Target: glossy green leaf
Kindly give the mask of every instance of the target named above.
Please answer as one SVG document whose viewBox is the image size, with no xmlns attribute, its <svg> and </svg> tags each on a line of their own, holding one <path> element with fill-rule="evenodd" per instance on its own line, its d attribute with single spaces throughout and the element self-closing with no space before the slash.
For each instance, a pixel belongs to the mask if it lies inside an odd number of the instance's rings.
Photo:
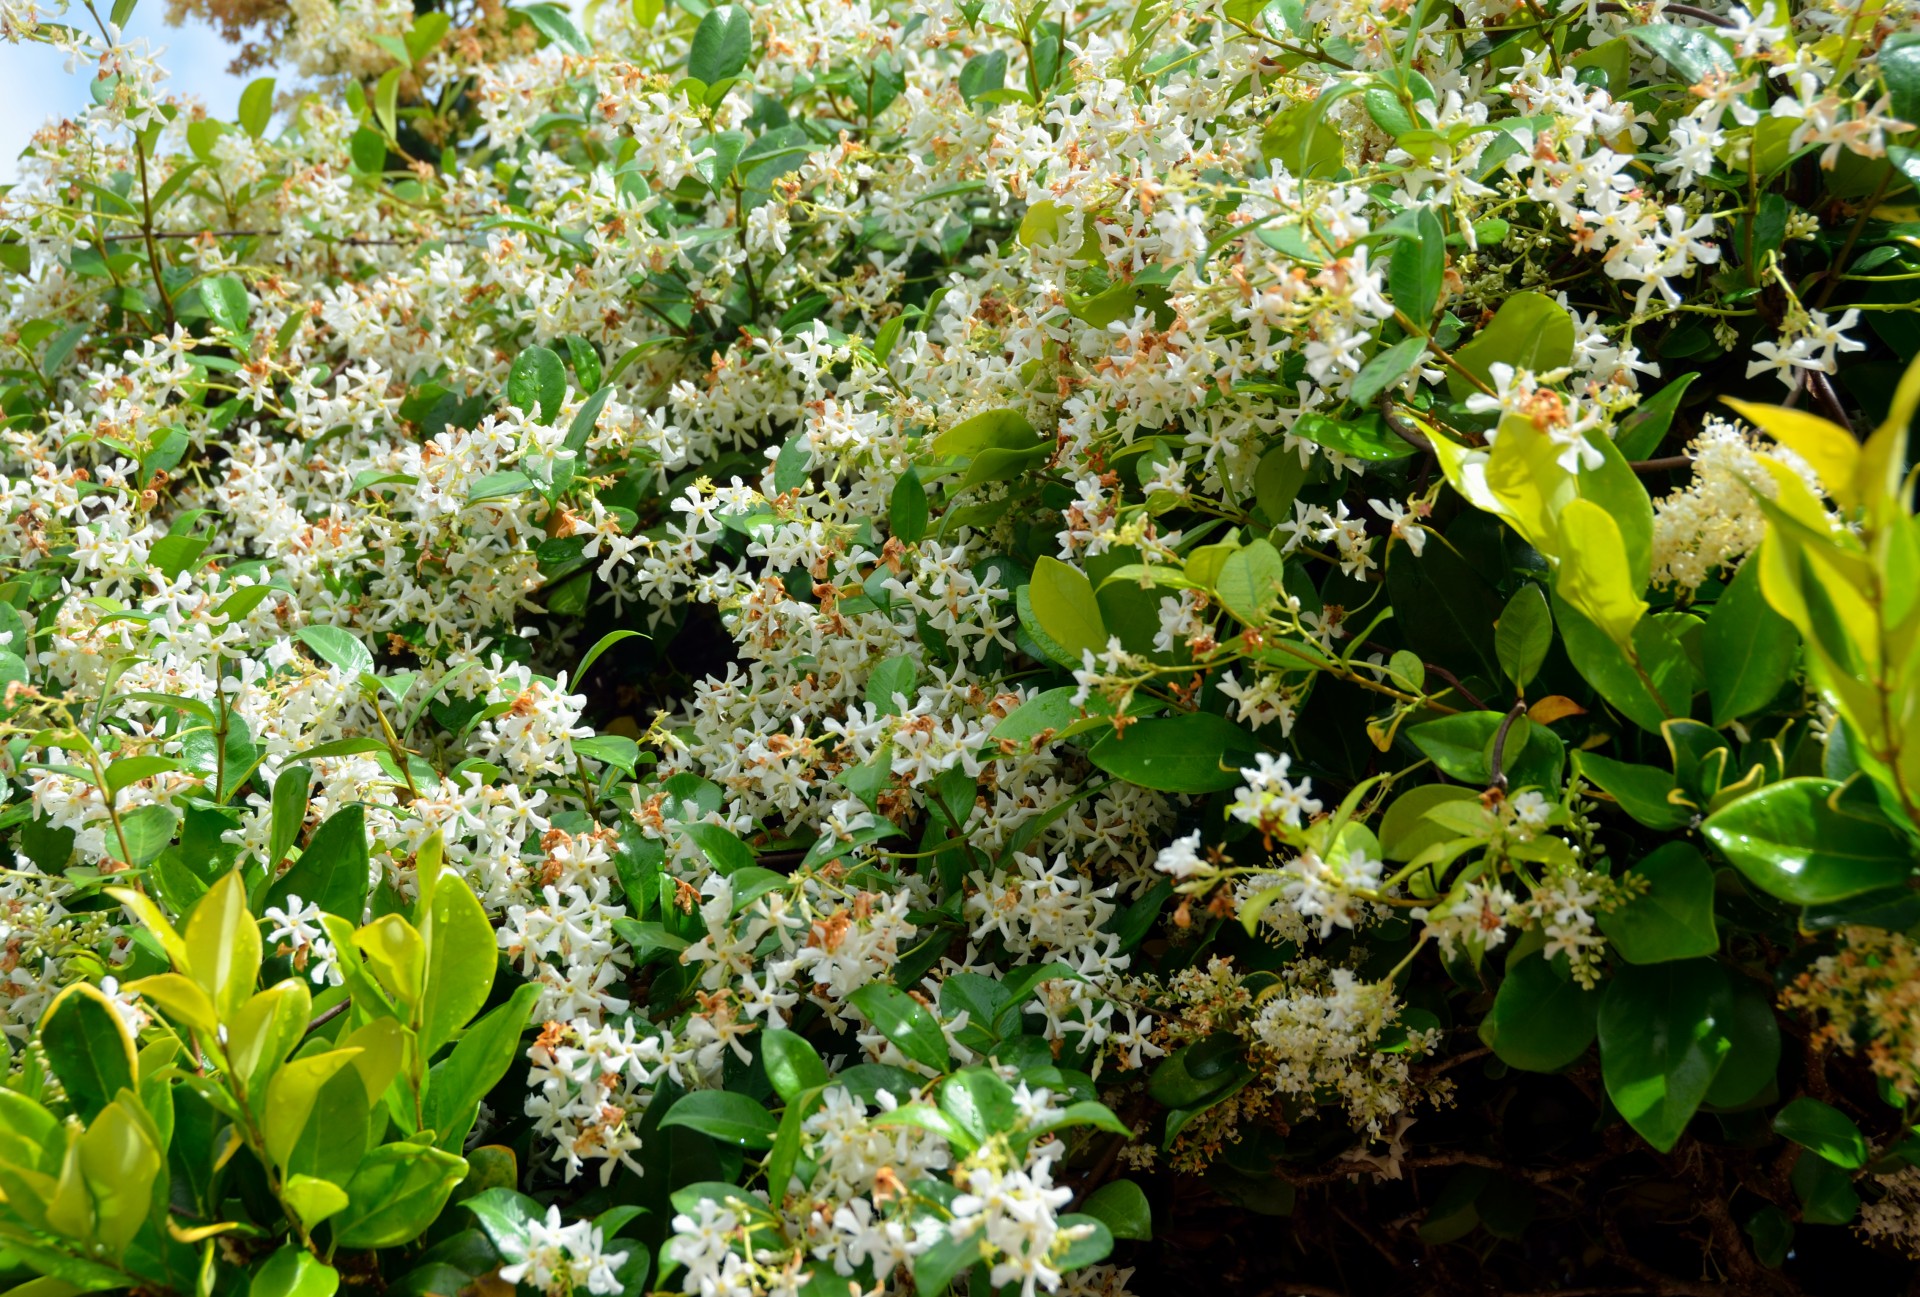
<svg viewBox="0 0 1920 1297">
<path fill-rule="evenodd" d="M 751 1149 L 768 1149 L 772 1147 L 779 1123 L 762 1105 L 742 1093 L 722 1090 L 702 1090 L 687 1094 L 678 1100 L 660 1123 L 662 1127 L 686 1127 L 728 1144 Z"/>
<path fill-rule="evenodd" d="M 222 1022 L 231 1021 L 254 992 L 262 957 L 261 933 L 249 908 L 245 886 L 237 870 L 216 881 L 190 914 L 182 937 L 191 967 L 191 976 L 209 996 Z"/>
<path fill-rule="evenodd" d="M 463 878 L 449 876 L 441 878 L 433 890 L 429 921 L 421 930 L 427 944 L 426 975 L 419 1024 L 420 1048 L 429 1056 L 457 1035 L 487 1001 L 497 968 L 497 949 L 491 923 L 485 910 Z"/>
<path fill-rule="evenodd" d="M 826 1067 L 817 1050 L 803 1037 L 792 1031 L 774 1027 L 762 1034 L 762 1061 L 769 1081 L 778 1095 L 790 1104 L 804 1090 L 826 1086 L 830 1079 Z"/>
<path fill-rule="evenodd" d="M 1492 320 L 1470 340 L 1454 351 L 1455 361 L 1490 387 L 1494 384 L 1491 367 L 1496 362 L 1541 374 L 1568 365 L 1572 358 L 1575 336 L 1573 318 L 1553 300 L 1538 292 L 1524 291 L 1505 297 Z M 1460 398 L 1477 389 L 1455 372 L 1449 372 L 1447 382 L 1454 397 Z"/>
<path fill-rule="evenodd" d="M 565 366 L 558 355 L 544 346 L 534 345 L 521 350 L 510 366 L 507 388 L 507 402 L 530 416 L 536 416 L 541 423 L 551 425 L 558 416 L 567 388 Z"/>
<path fill-rule="evenodd" d="M 517 987 L 507 1003 L 479 1018 L 464 1032 L 446 1058 L 432 1065 L 422 1116 L 423 1126 L 440 1134 L 440 1146 L 457 1153 L 473 1123 L 480 1102 L 522 1058 L 521 1037 L 539 994 L 539 986 L 529 983 Z"/>
<path fill-rule="evenodd" d="M 1764 787 L 1725 806 L 1704 822 L 1703 833 L 1757 888 L 1802 906 L 1830 902 L 1903 883 L 1912 874 L 1912 854 L 1901 837 L 1883 822 L 1836 810 L 1831 802 L 1841 785 L 1829 780 L 1795 777 Z"/>
<path fill-rule="evenodd" d="M 268 865 L 275 868 L 285 859 L 297 842 L 306 817 L 312 778 L 311 768 L 297 764 L 284 767 L 274 781 L 271 794 L 272 815 Z"/>
<path fill-rule="evenodd" d="M 925 536 L 928 524 L 929 510 L 927 494 L 916 473 L 909 471 L 901 475 L 891 493 L 888 514 L 888 529 L 891 536 L 905 544 L 916 544 Z"/>
<path fill-rule="evenodd" d="M 935 1018 L 925 1007 L 902 990 L 876 981 L 860 988 L 849 997 L 850 1002 L 908 1058 L 937 1072 L 945 1071 L 949 1061 L 946 1041 Z"/>
<path fill-rule="evenodd" d="M 737 76 L 745 69 L 751 52 L 752 28 L 750 15 L 744 7 L 735 4 L 709 9 L 696 29 L 689 51 L 687 74 L 710 86 Z"/>
</svg>

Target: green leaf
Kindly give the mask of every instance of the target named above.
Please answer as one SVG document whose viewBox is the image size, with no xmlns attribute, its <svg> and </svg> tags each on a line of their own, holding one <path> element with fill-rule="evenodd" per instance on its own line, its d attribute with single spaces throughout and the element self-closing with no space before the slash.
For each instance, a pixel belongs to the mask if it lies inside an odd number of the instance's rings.
<svg viewBox="0 0 1920 1297">
<path fill-rule="evenodd" d="M 1776 1269 L 1784 1263 L 1790 1249 L 1794 1232 L 1793 1221 L 1779 1207 L 1769 1204 L 1754 1212 L 1743 1227 L 1753 1242 L 1754 1255 L 1762 1265 Z"/>
<path fill-rule="evenodd" d="M 261 77 L 248 84 L 239 98 L 237 112 L 237 122 L 251 137 L 258 139 L 262 137 L 271 119 L 273 104 L 274 79 L 270 77 Z"/>
<path fill-rule="evenodd" d="M 1425 336 L 1416 334 L 1406 338 L 1370 358 L 1353 380 L 1349 390 L 1349 399 L 1358 405 L 1370 405 L 1379 395 L 1395 386 L 1425 355 L 1428 340 Z"/>
<path fill-rule="evenodd" d="M 1690 843 L 1669 841 L 1632 867 L 1628 874 L 1646 879 L 1651 889 L 1620 908 L 1600 914 L 1597 924 L 1624 960 L 1634 964 L 1650 964 L 1714 954 L 1720 948 L 1713 907 L 1714 887 L 1713 870 Z"/>
<path fill-rule="evenodd" d="M 1595 1037 L 1601 993 L 1581 987 L 1558 962 L 1537 954 L 1511 959 L 1492 1006 L 1480 1028 L 1481 1039 L 1509 1066 L 1536 1072 L 1557 1072 L 1582 1056 Z"/>
<path fill-rule="evenodd" d="M 1662 23 L 1631 27 L 1626 34 L 1655 56 L 1667 62 L 1685 85 L 1697 84 L 1716 73 L 1735 75 L 1737 70 L 1733 55 L 1719 38 L 1702 29 Z"/>
<path fill-rule="evenodd" d="M 1494 385 L 1490 366 L 1497 362 L 1540 373 L 1563 367 L 1571 363 L 1575 336 L 1573 321 L 1567 311 L 1542 293 L 1527 291 L 1507 296 L 1490 322 L 1480 332 L 1454 352 L 1455 361 L 1490 387 Z M 1447 379 L 1451 394 L 1458 400 L 1476 389 L 1467 380 L 1451 370 Z"/>
<path fill-rule="evenodd" d="M 754 857 L 753 850 L 735 834 L 716 824 L 701 822 L 683 825 L 683 831 L 704 853 L 717 871 L 725 876 L 752 866 Z"/>
<path fill-rule="evenodd" d="M 1772 1127 L 1774 1132 L 1822 1157 L 1837 1167 L 1854 1170 L 1865 1166 L 1871 1155 L 1870 1145 L 1854 1121 L 1832 1106 L 1810 1096 L 1801 1096 L 1788 1104 L 1773 1118 Z"/>
<path fill-rule="evenodd" d="M 268 889 L 264 904 L 283 908 L 292 894 L 358 925 L 372 884 L 364 808 L 357 804 L 338 810 L 316 831 L 298 860 Z M 296 782 L 300 787 L 300 814 L 305 815 L 304 767 L 301 776 Z M 275 786 L 276 835 L 279 785 Z"/>
<path fill-rule="evenodd" d="M 267 865 L 270 871 L 276 868 L 287 856 L 297 841 L 307 813 L 312 776 L 311 770 L 307 765 L 295 764 L 283 768 L 274 781 L 271 792 L 272 821 Z"/>
<path fill-rule="evenodd" d="M 714 192 L 718 193 L 725 188 L 748 141 L 744 131 L 729 130 L 702 137 L 694 141 L 689 147 L 698 160 L 694 164 L 695 169 Z"/>
<path fill-rule="evenodd" d="M 254 1272 L 247 1297 L 332 1297 L 340 1284 L 337 1272 L 304 1248 L 288 1244 L 276 1252 Z M 335 1194 L 341 1194 L 340 1190 L 329 1185 Z"/>
<path fill-rule="evenodd" d="M 1594 501 L 1582 498 L 1569 501 L 1559 511 L 1561 555 L 1554 582 L 1555 593 L 1580 612 L 1625 652 L 1632 652 L 1634 630 L 1649 607 L 1633 579 L 1623 534 L 1613 515 Z"/>
<path fill-rule="evenodd" d="M 1709 840 L 1757 887 L 1774 896 L 1803 906 L 1831 902 L 1905 882 L 1912 874 L 1912 855 L 1903 838 L 1884 822 L 1835 809 L 1834 800 L 1843 786 L 1829 779 L 1793 778 L 1762 788 L 1728 804 L 1706 820 L 1701 828 Z"/>
<path fill-rule="evenodd" d="M 762 1060 L 767 1076 L 775 1091 L 785 1101 L 792 1104 L 798 1095 L 809 1089 L 826 1086 L 831 1078 L 817 1050 L 803 1037 L 792 1031 L 773 1027 L 764 1033 L 762 1039 Z"/>
<path fill-rule="evenodd" d="M 1732 1048 L 1707 1094 L 1705 1102 L 1719 1108 L 1738 1108 L 1763 1095 L 1775 1079 L 1780 1057 L 1780 1032 L 1771 994 L 1759 984 L 1745 978 L 1734 980 L 1731 1014 L 1726 1025 Z"/>
<path fill-rule="evenodd" d="M 1684 648 L 1670 628 L 1657 617 L 1643 617 L 1632 633 L 1633 657 L 1556 591 L 1553 598 L 1554 618 L 1570 661 L 1583 678 L 1610 704 L 1638 726 L 1657 735 L 1666 719 L 1688 713 L 1692 689 L 1692 670 Z"/>
<path fill-rule="evenodd" d="M 481 1227 L 503 1256 L 525 1251 L 529 1223 L 545 1221 L 545 1211 L 535 1200 L 506 1187 L 493 1187 L 465 1199 L 459 1204 L 472 1213 Z"/>
<path fill-rule="evenodd" d="M 1009 1132 L 1019 1123 L 1019 1112 L 1010 1085 L 991 1069 L 986 1067 L 969 1067 L 948 1078 L 939 1088 L 938 1106 L 958 1130 L 964 1133 L 974 1147 L 984 1144 L 995 1135 Z"/>
<path fill-rule="evenodd" d="M 1632 461 L 1650 458 L 1667 435 L 1682 398 L 1693 380 L 1698 376 L 1697 372 L 1689 372 L 1677 376 L 1652 397 L 1642 402 L 1619 424 L 1614 441 L 1625 459 Z"/>
<path fill-rule="evenodd" d="M 1879 48 L 1877 62 L 1891 100 L 1891 113 L 1906 122 L 1920 122 L 1920 33 L 1907 31 L 1891 34 Z"/>
<path fill-rule="evenodd" d="M 1383 417 L 1378 412 L 1368 412 L 1339 421 L 1310 411 L 1301 415 L 1290 430 L 1296 436 L 1313 442 L 1335 452 L 1370 462 L 1384 462 L 1407 458 L 1417 453 L 1416 447 L 1387 428 Z"/>
<path fill-rule="evenodd" d="M 1222 606 L 1243 623 L 1257 625 L 1263 622 L 1275 604 L 1284 594 L 1285 563 L 1278 550 L 1267 539 L 1259 538 L 1229 554 L 1221 564 L 1214 582 L 1214 592 Z"/>
<path fill-rule="evenodd" d="M 1407 738 L 1447 776 L 1467 784 L 1485 785 L 1490 778 L 1490 747 L 1505 718 L 1503 713 L 1491 711 L 1460 712 L 1421 723 L 1406 730 Z M 1526 733 L 1519 718 L 1509 728 L 1508 740 L 1503 749 L 1503 765 L 1509 770 L 1525 743 L 1515 741 Z"/>
<path fill-rule="evenodd" d="M 200 284 L 200 299 L 212 322 L 220 328 L 237 335 L 246 333 L 250 310 L 250 303 L 246 288 L 237 276 L 229 274 L 211 277 Z"/>
<path fill-rule="evenodd" d="M 722 1090 L 702 1090 L 687 1094 L 677 1101 L 660 1123 L 662 1127 L 687 1127 L 727 1144 L 750 1149 L 768 1149 L 772 1147 L 778 1127 L 777 1121 L 764 1107 L 744 1094 Z"/>
<path fill-rule="evenodd" d="M 281 1191 L 280 1198 L 309 1229 L 337 1214 L 347 1206 L 348 1201 L 344 1190 L 330 1181 L 305 1174 L 290 1175 Z"/>
<path fill-rule="evenodd" d="M 1022 451 L 1029 450 L 1042 443 L 1040 435 L 1022 412 L 1012 409 L 999 409 L 976 415 L 952 427 L 935 438 L 930 448 L 932 454 L 941 457 L 973 457 L 990 448 Z"/>
<path fill-rule="evenodd" d="M 687 74 L 710 86 L 737 76 L 745 69 L 751 52 L 752 28 L 750 13 L 742 6 L 728 5 L 708 10 L 697 27 L 689 51 Z"/>
<path fill-rule="evenodd" d="M 882 716 L 900 715 L 901 707 L 895 696 L 904 697 L 909 707 L 913 703 L 918 670 L 911 658 L 901 656 L 886 660 L 874 667 L 867 680 L 864 693 L 865 700 L 876 707 Z"/>
<path fill-rule="evenodd" d="M 929 515 L 928 501 L 925 489 L 915 472 L 908 470 L 897 481 L 889 498 L 888 529 L 893 538 L 910 545 L 919 542 L 926 534 Z"/>
<path fill-rule="evenodd" d="M 262 958 L 260 931 L 249 909 L 245 886 L 237 869 L 216 881 L 190 914 L 183 933 L 184 946 L 191 966 L 191 975 L 210 998 L 222 1023 L 231 1022 L 254 991 Z"/>
<path fill-rule="evenodd" d="M 566 373 L 564 364 L 558 355 L 546 347 L 535 345 L 526 348 L 515 357 L 509 372 L 507 393 L 509 404 L 550 426 L 559 413 L 566 391 Z"/>
<path fill-rule="evenodd" d="M 449 1055 L 431 1067 L 422 1118 L 424 1127 L 438 1133 L 440 1146 L 458 1152 L 472 1126 L 480 1102 L 521 1058 L 520 1039 L 539 994 L 539 986 L 529 983 L 517 987 L 508 1002 L 482 1017 L 463 1033 Z"/>
<path fill-rule="evenodd" d="M 1444 280 L 1445 264 L 1445 234 L 1433 209 L 1423 206 L 1413 218 L 1414 231 L 1401 234 L 1395 244 L 1388 270 L 1388 283 L 1393 304 L 1422 330 L 1426 328 L 1436 306 Z M 1396 228 L 1407 218 L 1395 221 Z"/>
<path fill-rule="evenodd" d="M 1518 690 L 1524 691 L 1538 673 L 1551 646 L 1553 630 L 1550 610 L 1545 596 L 1538 585 L 1529 582 L 1520 586 L 1506 604 L 1495 626 L 1494 647 L 1501 667 Z"/>
<path fill-rule="evenodd" d="M 1603 1079 L 1610 1098 L 1627 1122 L 1660 1152 L 1670 1152 L 1706 1094 L 1732 1047 L 1726 1028 L 1733 1004 L 1725 972 L 1710 958 L 1620 968 L 1605 989 L 1597 1021 Z"/>
<path fill-rule="evenodd" d="M 1193 713 L 1143 720 L 1102 738 L 1087 755 L 1096 767 L 1130 783 L 1158 791 L 1197 794 L 1233 789 L 1243 783 L 1240 768 L 1251 765 L 1259 745 L 1251 733 L 1223 717 L 1210 713 Z"/>
<path fill-rule="evenodd" d="M 961 68 L 957 84 L 964 103 L 972 107 L 980 96 L 1004 87 L 1008 56 L 1006 50 L 995 50 L 971 56 Z"/>
<path fill-rule="evenodd" d="M 1851 1222 L 1859 1210 L 1860 1200 L 1848 1174 L 1820 1157 L 1803 1152 L 1795 1163 L 1790 1178 L 1793 1186 L 1802 1203 L 1801 1221 L 1807 1224 L 1843 1225 Z"/>
<path fill-rule="evenodd" d="M 1062 664 L 1080 667 L 1085 652 L 1099 654 L 1107 648 L 1107 631 L 1089 578 L 1082 571 L 1044 554 L 1036 561 L 1029 589 L 1029 598 L 1034 616 L 1048 636 L 1071 657 Z"/>
<path fill-rule="evenodd" d="M 1085 1213 L 1102 1221 L 1115 1238 L 1147 1241 L 1152 1239 L 1151 1210 L 1144 1193 L 1134 1180 L 1118 1179 L 1103 1185 L 1087 1198 L 1083 1205 Z"/>
<path fill-rule="evenodd" d="M 1744 562 L 1707 619 L 1701 646 L 1714 726 L 1724 726 L 1765 706 L 1792 676 L 1800 640 L 1794 626 L 1771 607 L 1761 591 L 1759 562 Z"/>
<path fill-rule="evenodd" d="M 1635 821 L 1649 828 L 1671 830 L 1687 826 L 1694 813 L 1694 808 L 1674 803 L 1669 797 L 1676 789 L 1675 776 L 1654 766 L 1628 763 L 1587 751 L 1573 753 L 1574 770 L 1609 796 Z"/>
<path fill-rule="evenodd" d="M 351 1067 L 361 1051 L 357 1048 L 342 1048 L 304 1056 L 288 1062 L 274 1073 L 268 1084 L 263 1111 L 265 1144 L 270 1157 L 282 1168 L 287 1167 L 314 1113 L 316 1102 L 323 1087 L 344 1069 Z"/>
<path fill-rule="evenodd" d="M 463 878 L 443 875 L 434 886 L 428 918 L 421 928 L 428 947 L 426 976 L 420 1013 L 419 1048 L 429 1057 L 459 1033 L 487 1001 L 497 969 L 497 949 L 492 926 L 485 910 Z"/>
<path fill-rule="evenodd" d="M 397 1143 L 371 1149 L 345 1187 L 350 1204 L 332 1223 L 334 1242 L 340 1246 L 360 1249 L 395 1247 L 412 1241 L 432 1224 L 468 1170 L 464 1159 L 438 1149 Z"/>
<path fill-rule="evenodd" d="M 574 23 L 566 10 L 558 4 L 542 3 L 523 7 L 518 11 L 526 16 L 535 28 L 555 44 L 576 54 L 585 55 L 591 53 L 591 46 Z"/>
<path fill-rule="evenodd" d="M 904 991 L 890 985 L 872 982 L 853 993 L 849 1001 L 908 1058 L 939 1072 L 945 1071 L 949 1060 L 946 1040 L 932 1014 Z"/>
<path fill-rule="evenodd" d="M 1062 1273 L 1100 1262 L 1110 1255 L 1113 1249 L 1114 1237 L 1105 1221 L 1095 1216 L 1070 1212 L 1059 1217 L 1059 1226 L 1069 1229 L 1080 1227 L 1085 1229 L 1085 1233 L 1071 1241 L 1057 1263 Z"/>
<path fill-rule="evenodd" d="M 320 659 L 356 678 L 374 672 L 374 661 L 372 655 L 358 639 L 348 631 L 328 625 L 313 625 L 298 629 L 294 635 Z"/>
<path fill-rule="evenodd" d="M 108 998 L 90 983 L 74 983 L 55 996 L 40 1023 L 40 1040 L 50 1068 L 59 1079 L 75 1111 L 85 1121 L 91 1121 L 123 1090 L 133 1090 L 138 1071 L 133 1040 Z"/>
</svg>

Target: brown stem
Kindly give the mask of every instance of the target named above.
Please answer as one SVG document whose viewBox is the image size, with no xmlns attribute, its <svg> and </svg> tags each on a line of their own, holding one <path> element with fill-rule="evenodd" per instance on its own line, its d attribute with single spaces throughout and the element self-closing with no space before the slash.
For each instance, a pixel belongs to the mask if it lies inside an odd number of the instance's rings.
<svg viewBox="0 0 1920 1297">
<path fill-rule="evenodd" d="M 1524 699 L 1516 702 L 1503 718 L 1494 738 L 1490 758 L 1490 776 L 1488 787 L 1504 791 L 1509 784 L 1503 766 L 1505 745 L 1512 723 L 1527 710 Z"/>
</svg>

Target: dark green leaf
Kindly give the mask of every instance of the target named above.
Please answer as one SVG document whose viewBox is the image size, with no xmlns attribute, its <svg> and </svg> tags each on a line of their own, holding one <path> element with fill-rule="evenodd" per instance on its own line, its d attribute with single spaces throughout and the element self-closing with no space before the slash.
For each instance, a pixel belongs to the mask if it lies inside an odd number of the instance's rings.
<svg viewBox="0 0 1920 1297">
<path fill-rule="evenodd" d="M 1088 758 L 1100 769 L 1130 783 L 1159 791 L 1196 794 L 1232 789 L 1243 782 L 1240 769 L 1251 764 L 1258 745 L 1252 734 L 1225 718 L 1211 713 L 1192 713 L 1139 721 L 1127 727 L 1124 734 L 1111 732 L 1092 748 Z"/>
<path fill-rule="evenodd" d="M 1800 639 L 1794 627 L 1768 604 L 1760 588 L 1759 562 L 1744 562 L 1706 622 L 1701 644 L 1714 725 L 1724 726 L 1761 708 L 1778 693 L 1793 671 Z"/>
<path fill-rule="evenodd" d="M 1610 1098 L 1627 1122 L 1660 1152 L 1670 1152 L 1706 1094 L 1732 1047 L 1726 1026 L 1732 1010 L 1732 997 L 1725 973 L 1713 960 L 1700 959 L 1643 966 L 1623 966 L 1606 986 L 1597 1021 L 1603 1079 Z"/>
<path fill-rule="evenodd" d="M 1801 1096 L 1788 1104 L 1773 1118 L 1772 1128 L 1776 1133 L 1813 1152 L 1838 1167 L 1853 1170 L 1865 1166 L 1870 1156 L 1870 1145 L 1854 1121 L 1832 1106 L 1810 1096 Z"/>
<path fill-rule="evenodd" d="M 370 862 L 363 807 L 357 804 L 335 811 L 315 833 L 297 861 L 270 886 L 263 904 L 282 908 L 293 894 L 358 926 L 371 885 Z M 302 788 L 301 810 L 304 814 L 304 792 Z"/>
<path fill-rule="evenodd" d="M 778 1124 L 766 1109 L 744 1094 L 721 1090 L 702 1090 L 688 1094 L 680 1099 L 660 1122 L 662 1127 L 684 1126 L 728 1144 L 744 1148 L 765 1149 L 772 1147 Z"/>
<path fill-rule="evenodd" d="M 1146 1241 L 1152 1239 L 1151 1210 L 1144 1193 L 1134 1180 L 1118 1179 L 1103 1185 L 1087 1198 L 1083 1204 L 1085 1213 L 1101 1220 L 1115 1238 Z"/>
<path fill-rule="evenodd" d="M 1555 961 L 1536 954 L 1510 961 L 1492 1007 L 1480 1028 L 1481 1039 L 1505 1062 L 1524 1071 L 1557 1072 L 1583 1055 L 1594 1039 L 1600 992 L 1584 989 Z"/>
</svg>

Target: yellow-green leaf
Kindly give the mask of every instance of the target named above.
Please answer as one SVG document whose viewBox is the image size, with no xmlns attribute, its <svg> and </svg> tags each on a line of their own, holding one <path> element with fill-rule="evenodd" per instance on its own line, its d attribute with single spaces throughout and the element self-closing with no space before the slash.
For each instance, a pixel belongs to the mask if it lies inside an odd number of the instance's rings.
<svg viewBox="0 0 1920 1297">
<path fill-rule="evenodd" d="M 1624 540 L 1611 515 L 1593 502 L 1576 498 L 1560 511 L 1561 554 L 1555 582 L 1556 591 L 1570 604 L 1582 612 L 1625 650 L 1631 651 L 1633 629 L 1649 607 L 1632 585 Z"/>
<path fill-rule="evenodd" d="M 193 979 L 207 992 L 221 1021 L 231 1022 L 254 992 L 262 957 L 262 945 L 258 926 L 249 909 L 245 886 L 237 869 L 226 874 L 211 887 L 189 916 L 184 937 Z"/>
</svg>

